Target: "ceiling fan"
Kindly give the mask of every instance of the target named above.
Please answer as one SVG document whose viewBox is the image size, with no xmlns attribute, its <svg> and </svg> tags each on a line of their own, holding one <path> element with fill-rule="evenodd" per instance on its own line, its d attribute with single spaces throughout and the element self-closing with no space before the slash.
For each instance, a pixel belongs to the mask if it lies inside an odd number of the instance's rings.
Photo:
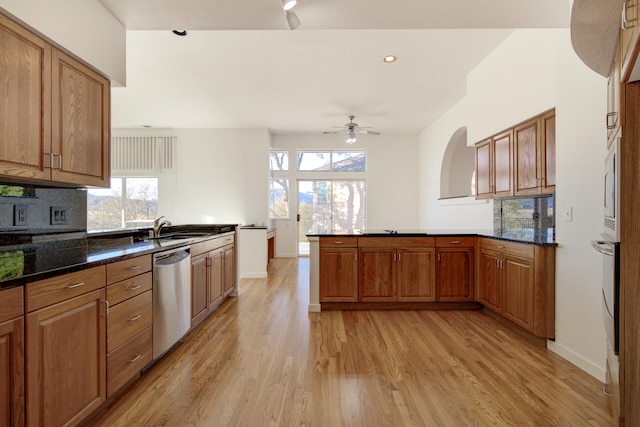
<svg viewBox="0 0 640 427">
<path fill-rule="evenodd" d="M 369 127 L 361 127 L 356 123 L 352 121 L 356 116 L 352 115 L 348 116 L 350 121 L 343 126 L 333 126 L 336 128 L 340 128 L 340 130 L 334 131 L 326 131 L 322 134 L 330 134 L 347 133 L 348 135 L 346 142 L 352 144 L 356 142 L 357 138 L 356 133 L 360 133 L 374 135 L 380 135 L 380 132 L 365 130 Z"/>
</svg>

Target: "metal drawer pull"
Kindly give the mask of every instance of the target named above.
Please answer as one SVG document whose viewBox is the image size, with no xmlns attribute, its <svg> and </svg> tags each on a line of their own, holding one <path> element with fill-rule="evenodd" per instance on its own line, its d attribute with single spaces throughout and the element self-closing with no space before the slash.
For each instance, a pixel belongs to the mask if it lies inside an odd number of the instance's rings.
<svg viewBox="0 0 640 427">
<path fill-rule="evenodd" d="M 71 285 L 66 286 L 67 289 L 73 289 L 84 285 L 86 283 L 82 282 L 81 282 Z"/>
<path fill-rule="evenodd" d="M 137 265 L 135 266 L 130 267 L 127 269 L 132 270 L 136 270 L 142 267 L 139 265 Z"/>
<path fill-rule="evenodd" d="M 343 244 L 343 242 L 341 241 L 336 241 L 333 243 L 338 244 Z"/>
<path fill-rule="evenodd" d="M 137 355 L 132 358 L 132 359 L 127 362 L 129 363 L 133 363 L 138 360 L 141 356 L 141 354 L 137 354 Z"/>
<path fill-rule="evenodd" d="M 451 241 L 451 244 L 458 244 L 461 242 L 457 241 Z"/>
<path fill-rule="evenodd" d="M 504 249 L 506 247 L 504 246 L 498 245 L 497 247 L 500 249 Z"/>
<path fill-rule="evenodd" d="M 609 129 L 613 129 L 616 127 L 618 120 L 617 118 L 618 114 L 617 112 L 609 112 L 611 113 L 607 113 L 606 124 L 606 128 Z M 611 121 L 612 118 L 616 120 Z"/>
<path fill-rule="evenodd" d="M 142 287 L 140 286 L 142 285 L 136 285 L 134 286 L 125 288 L 128 290 L 136 290 Z"/>
<path fill-rule="evenodd" d="M 134 317 L 127 320 L 131 321 L 135 321 L 138 320 L 143 316 L 139 315 L 136 315 L 138 316 L 134 316 Z"/>
<path fill-rule="evenodd" d="M 629 0 L 627 0 L 623 3 L 622 18 L 622 24 L 621 26 L 623 30 L 626 30 L 634 27 L 633 22 L 634 24 L 637 19 L 635 18 L 631 19 L 627 19 L 627 15 L 628 10 L 633 8 L 636 7 L 634 4 L 630 4 Z"/>
</svg>

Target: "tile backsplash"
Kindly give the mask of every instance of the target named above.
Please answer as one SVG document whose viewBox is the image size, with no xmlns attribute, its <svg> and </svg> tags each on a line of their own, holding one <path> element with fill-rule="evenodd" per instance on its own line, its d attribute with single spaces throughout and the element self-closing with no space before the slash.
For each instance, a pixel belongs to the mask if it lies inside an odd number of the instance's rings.
<svg viewBox="0 0 640 427">
<path fill-rule="evenodd" d="M 6 191 L 0 192 L 4 196 L 0 196 L 0 233 L 13 232 L 49 232 L 86 230 L 87 216 L 87 191 L 80 189 L 24 187 L 26 191 L 12 188 L 7 188 L 4 184 L 0 184 Z M 14 220 L 16 207 L 26 212 L 26 225 L 14 225 Z M 66 221 L 66 224 L 52 225 L 52 206 L 58 209 L 58 223 Z M 9 196 L 3 194 L 27 194 L 21 197 Z M 65 211 L 61 217 L 60 208 Z"/>
</svg>

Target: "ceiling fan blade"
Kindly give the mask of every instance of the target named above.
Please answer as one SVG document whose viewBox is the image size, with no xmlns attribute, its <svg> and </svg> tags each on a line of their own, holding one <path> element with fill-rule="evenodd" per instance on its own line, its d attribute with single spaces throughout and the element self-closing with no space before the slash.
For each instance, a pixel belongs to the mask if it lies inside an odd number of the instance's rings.
<svg viewBox="0 0 640 427">
<path fill-rule="evenodd" d="M 339 132 L 337 131 L 323 131 L 323 134 L 336 134 Z"/>
<path fill-rule="evenodd" d="M 364 130 L 359 130 L 357 131 L 364 134 L 377 135 L 381 135 L 381 133 L 380 132 Z"/>
</svg>

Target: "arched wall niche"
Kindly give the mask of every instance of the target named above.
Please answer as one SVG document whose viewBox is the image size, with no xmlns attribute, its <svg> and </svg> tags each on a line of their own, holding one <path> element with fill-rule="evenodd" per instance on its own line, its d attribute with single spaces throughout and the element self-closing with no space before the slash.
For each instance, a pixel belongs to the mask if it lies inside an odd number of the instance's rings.
<svg viewBox="0 0 640 427">
<path fill-rule="evenodd" d="M 440 199 L 471 196 L 473 194 L 472 183 L 475 167 L 475 148 L 467 146 L 467 127 L 461 127 L 454 132 L 449 141 L 442 160 L 440 179 Z"/>
</svg>

